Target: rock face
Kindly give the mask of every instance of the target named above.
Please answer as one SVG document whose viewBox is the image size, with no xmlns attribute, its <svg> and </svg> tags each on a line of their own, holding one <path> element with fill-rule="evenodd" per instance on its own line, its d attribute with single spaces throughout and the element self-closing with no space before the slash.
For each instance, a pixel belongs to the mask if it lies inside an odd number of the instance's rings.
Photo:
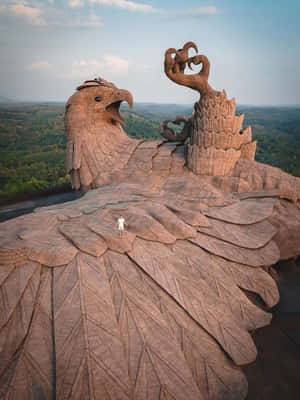
<svg viewBox="0 0 300 400">
<path fill-rule="evenodd" d="M 119 113 L 119 108 L 122 101 L 126 101 L 132 106 L 132 96 L 128 91 L 117 89 L 112 83 L 102 80 L 95 80 L 93 81 L 87 81 L 82 85 L 78 87 L 76 93 L 71 96 L 66 105 L 65 123 L 67 135 L 67 170 L 70 174 L 73 188 L 86 190 L 93 187 L 100 173 L 104 176 L 115 168 L 122 168 L 128 161 L 136 143 L 129 138 L 121 128 L 123 121 Z M 115 160 L 119 160 L 116 166 Z"/>
<path fill-rule="evenodd" d="M 66 120 L 68 139 L 68 166 L 75 188 L 95 187 L 81 198 L 71 202 L 39 209 L 35 212 L 0 224 L 0 399 L 165 399 L 241 400 L 246 398 L 248 383 L 240 367 L 255 360 L 257 351 L 250 332 L 270 323 L 272 316 L 267 310 L 279 302 L 278 286 L 267 271 L 271 264 L 300 252 L 300 213 L 297 204 L 281 199 L 280 174 L 277 183 L 251 191 L 251 179 L 240 175 L 243 167 L 239 159 L 230 175 L 217 177 L 195 174 L 187 167 L 183 143 L 133 141 L 127 137 L 121 127 L 118 104 L 122 97 L 130 98 L 129 94 L 102 80 L 83 84 L 67 103 Z M 121 240 L 117 230 L 117 219 L 121 213 L 128 225 Z M 246 296 L 245 291 L 256 293 L 265 305 L 264 311 Z M 259 167 L 254 161 L 246 160 L 255 172 Z M 177 58 L 182 64 L 185 56 L 184 51 Z"/>
<path fill-rule="evenodd" d="M 198 52 L 197 46 L 192 42 L 188 42 L 182 49 L 176 50 L 172 48 L 167 50 L 165 54 L 165 73 L 172 81 L 195 90 L 201 94 L 200 100 L 195 103 L 193 115 L 181 132 L 177 135 L 178 141 L 185 141 L 186 166 L 197 175 L 210 176 L 216 178 L 211 180 L 215 185 L 228 192 L 242 192 L 278 189 L 281 197 L 297 202 L 300 198 L 300 186 L 299 179 L 293 177 L 276 168 L 254 162 L 256 147 L 256 142 L 252 140 L 252 134 L 250 126 L 243 130 L 244 115 L 235 116 L 235 99 L 228 100 L 225 91 L 219 92 L 212 89 L 208 82 L 210 67 L 209 59 L 205 55 L 188 56 L 188 51 L 191 47 Z M 160 133 L 169 141 L 173 142 L 176 138 L 173 131 L 164 124 L 170 121 L 164 121 L 160 128 Z M 190 68 L 192 64 L 203 65 L 199 73 L 186 75 L 184 71 L 187 64 Z M 177 123 L 177 118 L 172 122 Z"/>
<path fill-rule="evenodd" d="M 251 126 L 242 131 L 242 127 L 244 115 L 235 116 L 235 100 L 228 101 L 224 91 L 216 95 L 204 95 L 199 102 L 195 104 L 190 140 L 186 143 L 187 149 L 187 165 L 194 173 L 202 175 L 219 176 L 227 176 L 234 168 L 238 160 L 242 158 L 250 160 L 254 160 L 256 146 L 256 142 L 252 142 Z"/>
</svg>

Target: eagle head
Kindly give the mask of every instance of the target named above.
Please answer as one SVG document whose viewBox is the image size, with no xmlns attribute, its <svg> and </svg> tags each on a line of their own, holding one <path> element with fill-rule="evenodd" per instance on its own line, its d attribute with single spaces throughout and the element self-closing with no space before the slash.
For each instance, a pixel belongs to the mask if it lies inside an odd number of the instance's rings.
<svg viewBox="0 0 300 400">
<path fill-rule="evenodd" d="M 115 125 L 116 123 L 125 124 L 119 112 L 122 101 L 126 101 L 132 109 L 133 103 L 133 99 L 131 94 L 129 91 L 117 88 L 114 84 L 99 78 L 98 79 L 85 81 L 69 99 L 66 106 L 66 123 L 71 122 L 76 119 L 76 124 L 80 122 L 85 125 L 90 123 L 92 127 L 98 124 L 109 123 Z"/>
<path fill-rule="evenodd" d="M 99 78 L 98 79 L 85 81 L 69 99 L 66 105 L 65 120 L 65 124 L 67 136 L 67 169 L 71 176 L 72 186 L 76 189 L 87 189 L 95 186 L 95 180 L 107 167 L 108 163 L 114 163 L 112 159 L 108 160 L 108 155 L 117 154 L 118 148 L 131 141 L 127 136 L 121 126 L 125 123 L 119 112 L 122 101 L 126 101 L 132 109 L 133 103 L 133 98 L 129 91 L 117 88 L 114 84 Z"/>
</svg>

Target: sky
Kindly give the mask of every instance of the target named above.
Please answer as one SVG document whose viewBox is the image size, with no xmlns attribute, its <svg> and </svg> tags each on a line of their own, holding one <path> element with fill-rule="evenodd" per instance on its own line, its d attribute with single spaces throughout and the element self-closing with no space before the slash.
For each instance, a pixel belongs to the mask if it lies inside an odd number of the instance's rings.
<svg viewBox="0 0 300 400">
<path fill-rule="evenodd" d="M 131 91 L 136 102 L 191 104 L 199 99 L 199 93 L 175 84 L 166 77 L 163 70 L 164 53 L 169 47 L 181 48 L 188 40 L 198 44 L 199 54 L 205 54 L 211 62 L 210 83 L 215 90 L 225 89 L 229 98 L 235 97 L 238 104 L 267 105 L 287 105 L 300 104 L 300 0 L 160 0 L 0 0 L 0 96 L 25 101 L 66 101 L 82 81 L 100 76 L 115 83 L 119 87 Z"/>
</svg>

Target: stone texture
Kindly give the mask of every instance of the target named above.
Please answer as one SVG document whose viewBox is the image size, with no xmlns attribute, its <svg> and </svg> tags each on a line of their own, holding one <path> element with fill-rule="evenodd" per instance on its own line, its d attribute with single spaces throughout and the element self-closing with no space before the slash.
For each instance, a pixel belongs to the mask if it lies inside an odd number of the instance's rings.
<svg viewBox="0 0 300 400">
<path fill-rule="evenodd" d="M 128 162 L 138 142 L 129 139 L 121 128 L 123 121 L 119 114 L 119 108 L 121 101 L 127 101 L 132 107 L 132 95 L 127 91 L 110 86 L 106 81 L 95 80 L 94 85 L 83 85 L 79 87 L 76 93 L 71 96 L 67 103 L 66 108 L 65 122 L 68 139 L 67 144 L 67 169 L 71 176 L 73 188 L 80 189 L 87 189 L 91 187 L 105 183 L 113 171 L 122 169 Z M 117 165 L 114 159 L 118 159 Z M 100 170 L 102 174 L 98 177 Z"/>
<path fill-rule="evenodd" d="M 170 171 L 172 160 L 171 154 L 176 150 L 176 145 L 172 144 L 167 144 L 159 147 L 158 150 L 157 154 L 153 157 L 152 164 L 152 170 L 153 174 L 159 174 L 160 177 L 164 176 L 168 176 Z"/>
<path fill-rule="evenodd" d="M 0 317 L 0 328 L 2 328 L 8 321 L 11 317 L 18 303 L 22 297 L 27 288 L 28 284 L 32 281 L 34 281 L 33 276 L 36 275 L 36 271 L 39 270 L 39 265 L 31 262 L 32 263 L 26 263 L 23 268 L 14 267 L 13 271 L 8 270 L 8 273 L 3 280 L 1 285 L 0 298 L 0 302 L 2 306 L 2 310 Z"/>
<path fill-rule="evenodd" d="M 231 223 L 242 225 L 247 225 L 254 224 L 258 222 L 262 221 L 268 218 L 272 215 L 274 209 L 274 205 L 278 205 L 279 203 L 277 199 L 249 199 L 224 207 L 212 207 L 207 211 L 203 213 L 208 216 L 220 220 Z"/>
<path fill-rule="evenodd" d="M 230 310 L 235 317 L 239 324 L 248 330 L 256 329 L 269 323 L 271 319 L 271 314 L 265 312 L 253 305 L 240 288 L 244 286 L 241 284 L 242 278 L 239 283 L 234 280 L 228 270 L 231 265 L 234 269 L 237 264 L 231 263 L 211 254 L 192 243 L 185 241 L 178 241 L 172 249 L 176 258 L 184 261 L 190 268 L 189 272 L 193 280 L 198 281 L 204 280 L 209 286 L 215 295 L 219 298 L 220 302 L 226 304 L 226 308 Z M 272 297 L 273 301 L 278 301 L 278 291 L 275 283 L 270 279 L 273 284 L 270 288 L 270 293 Z M 253 286 L 257 292 L 256 286 L 258 282 L 254 280 Z"/>
<path fill-rule="evenodd" d="M 210 177 L 205 177 L 206 181 L 210 182 L 214 186 L 219 188 L 224 193 L 235 193 L 235 198 L 239 198 L 236 194 L 236 193 L 247 192 L 250 190 L 250 186 L 247 181 L 241 178 L 230 176 L 208 176 Z"/>
<path fill-rule="evenodd" d="M 209 219 L 209 227 L 199 227 L 198 231 L 222 240 L 233 244 L 237 246 L 252 249 L 256 249 L 264 246 L 274 237 L 277 232 L 277 230 L 274 225 L 265 220 L 254 224 L 248 225 L 240 225 L 229 223 L 215 219 Z"/>
<path fill-rule="evenodd" d="M 297 202 L 300 198 L 300 182 L 299 178 L 289 175 L 278 168 L 259 163 L 254 161 L 246 160 L 239 160 L 232 174 L 245 180 L 249 183 L 250 189 L 252 191 L 257 191 L 266 190 L 270 191 L 278 188 L 280 192 L 280 197 L 288 199 Z"/>
<path fill-rule="evenodd" d="M 184 116 L 180 116 L 175 119 L 176 120 L 170 121 L 172 120 L 166 120 L 162 122 L 159 128 L 159 132 L 167 141 L 172 142 L 183 142 L 187 139 L 191 132 L 190 131 L 192 123 L 191 119 Z M 171 122 L 176 125 L 180 125 L 182 123 L 184 124 L 182 129 L 181 132 L 176 134 L 172 128 L 168 127 L 168 123 L 169 123 Z"/>
<path fill-rule="evenodd" d="M 133 154 L 127 165 L 127 176 L 135 176 L 136 179 L 144 179 L 145 175 L 146 174 L 151 172 L 153 164 L 153 158 L 157 155 L 159 147 L 161 144 L 161 142 L 143 142 L 138 146 L 136 150 Z"/>
<path fill-rule="evenodd" d="M 121 342 L 109 284 L 103 264 L 103 259 L 99 262 L 93 257 L 81 253 L 67 267 L 54 271 L 54 315 L 56 346 L 56 365 L 57 373 L 56 392 L 58 397 L 63 399 L 80 398 L 92 398 L 96 399 L 111 398 L 126 399 L 130 398 L 130 388 L 128 375 Z"/>
<path fill-rule="evenodd" d="M 276 263 L 280 258 L 280 253 L 278 248 L 275 242 L 271 241 L 262 248 L 256 249 L 245 249 L 244 248 L 242 252 L 240 247 L 206 235 L 199 232 L 196 238 L 190 239 L 193 242 L 211 253 L 222 257 L 228 260 L 247 265 L 255 267 L 272 265 Z"/>
<path fill-rule="evenodd" d="M 123 213 L 128 225 L 129 232 L 133 232 L 136 236 L 146 240 L 155 241 L 168 244 L 176 242 L 176 237 L 168 232 L 163 225 L 151 216 L 143 209 L 139 207 L 131 207 L 126 210 Z"/>
<path fill-rule="evenodd" d="M 2 375 L 8 367 L 14 355 L 20 347 L 26 336 L 30 325 L 34 310 L 36 296 L 40 280 L 40 268 L 39 264 L 29 263 L 22 268 L 16 268 L 9 269 L 3 266 L 2 277 L 6 274 L 6 279 L 1 282 L 0 297 L 1 310 L 0 333 L 0 357 L 1 361 L 0 368 L 0 375 Z M 0 378 L 0 383 L 5 386 L 7 382 Z"/>
<path fill-rule="evenodd" d="M 256 144 L 251 142 L 251 128 L 242 132 L 243 116 L 235 116 L 235 100 L 227 100 L 225 92 L 216 92 L 208 85 L 209 63 L 204 55 L 188 58 L 189 48 L 197 50 L 192 42 L 171 56 L 174 49 L 167 50 L 165 67 L 168 77 L 203 93 L 202 99 L 195 104 L 192 132 L 186 144 L 137 141 L 128 138 L 123 130 L 119 107 L 121 100 L 132 101 L 130 94 L 101 79 L 86 81 L 68 101 L 66 112 L 66 126 L 68 138 L 68 168 L 75 188 L 84 190 L 94 188 L 75 201 L 45 208 L 0 225 L 0 399 L 42 398 L 47 399 L 170 399 L 241 400 L 247 397 L 247 380 L 238 366 L 254 361 L 257 351 L 249 332 L 269 324 L 272 317 L 266 310 L 279 302 L 278 289 L 268 270 L 277 260 L 299 254 L 299 208 L 297 204 L 299 179 L 252 161 Z M 118 235 L 116 220 L 121 213 L 127 224 L 122 240 Z M 203 64 L 200 73 L 185 77 L 184 67 Z M 263 310 L 246 295 L 245 291 L 256 293 L 265 305 Z M 186 167 L 186 162 L 202 163 L 197 175 Z M 190 149 L 204 158 L 189 155 Z M 205 172 L 218 176 L 201 175 Z"/>
<path fill-rule="evenodd" d="M 200 175 L 223 176 L 227 175 L 231 172 L 235 165 L 241 154 L 240 150 L 231 149 L 225 150 L 221 149 L 217 149 L 213 147 L 205 148 L 198 147 L 197 145 L 192 145 L 188 144 L 188 148 L 187 152 L 188 156 L 188 168 L 192 170 L 195 173 Z"/>
<path fill-rule="evenodd" d="M 160 308 L 157 303 L 159 297 L 153 298 L 156 289 L 151 288 L 147 280 L 135 265 L 127 257 L 108 252 L 105 258 L 105 263 L 110 282 L 115 307 L 121 335 L 124 342 L 125 355 L 128 362 L 128 371 L 134 386 L 134 393 L 137 398 L 159 398 L 161 391 L 164 390 L 175 398 L 185 399 L 204 398 L 197 386 L 183 354 L 181 347 Z"/>
<path fill-rule="evenodd" d="M 163 205 L 151 202 L 152 203 L 146 203 L 142 206 L 148 213 L 168 230 L 172 234 L 177 238 L 183 239 L 196 236 L 196 230 L 190 226 L 185 223 L 172 212 L 167 208 Z"/>
<path fill-rule="evenodd" d="M 202 213 L 195 211 L 187 209 L 181 207 L 175 203 L 170 202 L 165 205 L 169 208 L 169 209 L 179 216 L 183 221 L 192 226 L 197 227 L 210 227 L 210 223 L 207 217 L 205 217 Z"/>
<path fill-rule="evenodd" d="M 296 212 L 289 202 L 285 201 L 281 201 L 280 207 L 278 207 L 272 215 L 270 219 L 271 223 L 277 228 L 277 232 L 274 239 L 280 251 L 280 259 L 288 259 L 296 257 L 300 254 L 300 245 L 299 241 L 300 231 L 300 211 Z"/>
<path fill-rule="evenodd" d="M 95 256 L 99 256 L 103 254 L 106 250 L 108 246 L 104 239 L 100 236 L 96 234 L 84 224 L 81 219 L 75 221 L 62 223 L 59 227 L 59 231 L 66 237 L 80 250 L 84 252 Z"/>
<path fill-rule="evenodd" d="M 172 346 L 172 353 L 179 354 L 183 376 L 186 382 L 187 368 L 189 368 L 200 392 L 197 398 L 209 399 L 212 395 L 216 398 L 238 398 L 243 397 L 247 389 L 247 384 L 240 371 L 234 368 L 232 362 L 226 358 L 218 345 L 196 322 L 190 319 L 182 308 L 178 305 L 162 290 L 158 290 L 158 284 L 143 273 L 141 269 L 127 258 L 109 251 L 105 257 L 105 263 L 111 286 L 121 333 L 125 343 L 125 353 L 129 361 L 129 372 L 131 379 L 135 384 L 135 393 L 140 394 L 142 398 L 159 398 L 159 391 L 162 390 L 162 385 L 156 383 L 162 374 L 152 376 L 151 371 L 158 366 L 156 362 L 147 365 L 143 353 L 146 349 L 151 352 L 161 340 L 165 343 L 166 338 Z M 181 398 L 181 394 L 175 390 L 169 384 L 168 390 L 173 394 L 173 398 Z M 144 392 L 148 386 L 145 379 L 152 377 L 152 392 Z M 160 358 L 169 357 L 164 351 L 169 349 L 169 346 L 159 348 Z M 147 333 L 147 327 L 154 323 L 155 332 L 152 336 Z M 169 374 L 168 370 L 173 366 L 168 362 L 169 369 L 164 368 L 166 380 Z M 189 387 L 185 387 L 187 397 L 189 394 Z M 141 335 L 139 331 L 143 320 Z M 190 390 L 195 390 L 193 383 Z M 143 363 L 139 363 L 142 358 Z"/>
<path fill-rule="evenodd" d="M 220 343 L 223 348 L 238 365 L 243 364 L 255 359 L 256 355 L 256 350 L 248 333 L 241 328 L 230 311 L 222 302 L 218 301 L 218 307 L 216 307 L 217 302 L 216 296 L 204 280 L 195 280 L 195 276 L 191 275 L 189 266 L 176 258 L 164 245 L 157 243 L 146 243 L 139 239 L 137 239 L 134 244 L 133 251 L 129 253 L 130 257 L 166 290 L 188 313 L 193 318 Z"/>
<path fill-rule="evenodd" d="M 225 91 L 224 91 L 215 95 L 203 96 L 198 103 L 195 104 L 190 138 L 187 142 L 187 166 L 195 173 L 200 175 L 221 176 L 226 176 L 230 174 L 240 158 L 245 158 L 250 160 L 254 160 L 256 146 L 256 142 L 252 142 L 252 136 L 251 127 L 247 127 L 243 132 L 242 127 L 244 115 L 235 116 L 235 100 L 228 101 Z"/>
<path fill-rule="evenodd" d="M 6 398 L 19 399 L 23 398 L 32 399 L 38 396 L 45 399 L 52 399 L 52 393 L 53 371 L 52 359 L 53 353 L 51 331 L 52 333 L 51 318 L 51 269 L 43 269 L 41 277 L 39 273 L 35 276 L 36 282 L 29 286 L 26 292 L 30 295 L 22 297 L 22 301 L 9 321 L 9 325 L 0 330 L 1 340 L 5 339 L 4 357 L 1 357 L 1 369 L 3 372 L 0 378 L 0 394 L 1 398 Z M 38 291 L 35 297 L 37 287 Z"/>
<path fill-rule="evenodd" d="M 219 93 L 212 89 L 208 82 L 208 78 L 210 69 L 210 63 L 208 59 L 205 55 L 198 55 L 188 58 L 188 50 L 193 47 L 197 53 L 197 46 L 192 42 L 187 42 L 182 49 L 177 50 L 173 48 L 168 49 L 165 53 L 164 68 L 165 72 L 169 79 L 180 85 L 187 86 L 197 91 L 203 95 L 213 95 Z M 183 74 L 187 64 L 191 67 L 191 64 L 197 65 L 202 64 L 202 68 L 199 73 L 191 74 Z M 176 57 L 173 57 L 174 53 Z"/>
<path fill-rule="evenodd" d="M 241 200 L 244 200 L 254 198 L 270 198 L 268 197 L 275 198 L 279 198 L 280 196 L 280 190 L 278 189 L 275 189 L 271 190 L 266 190 L 247 192 L 237 193 L 236 192 L 235 197 Z"/>
<path fill-rule="evenodd" d="M 250 291 L 259 295 L 262 301 L 270 308 L 274 306 L 278 303 L 279 299 L 279 294 L 278 289 L 276 283 L 269 273 L 260 268 L 254 268 L 224 259 L 224 258 L 213 256 L 215 261 L 222 269 L 230 281 L 234 281 L 236 285 L 240 288 Z"/>
<path fill-rule="evenodd" d="M 172 122 L 187 121 L 186 125 L 178 136 L 178 140 L 185 141 L 187 166 L 190 170 L 199 175 L 220 176 L 226 176 L 230 175 L 239 159 L 255 160 L 256 142 L 252 142 L 251 126 L 242 131 L 244 115 L 235 116 L 235 99 L 228 100 L 225 91 L 219 92 L 212 89 L 208 82 L 210 63 L 206 56 L 198 55 L 188 58 L 188 51 L 191 47 L 198 51 L 197 46 L 191 42 L 187 42 L 183 49 L 176 50 L 172 48 L 167 50 L 165 54 L 165 72 L 169 79 L 178 84 L 192 88 L 201 94 L 200 100 L 195 103 L 193 115 L 190 119 L 183 116 L 178 117 Z M 159 132 L 169 141 L 177 141 L 173 130 L 168 127 L 168 121 L 164 121 L 160 127 Z M 190 68 L 192 64 L 202 65 L 200 72 L 195 74 L 184 74 L 187 64 Z"/>
<path fill-rule="evenodd" d="M 255 140 L 254 142 L 242 144 L 241 147 L 241 159 L 254 160 L 256 151 L 257 142 Z"/>
<path fill-rule="evenodd" d="M 23 263 L 27 260 L 35 261 L 51 267 L 61 266 L 69 262 L 77 254 L 77 249 L 71 243 L 58 233 L 58 228 L 59 222 L 56 217 L 50 212 L 44 212 L 39 215 L 34 214 L 29 218 L 20 217 L 16 219 L 14 224 L 10 229 L 6 229 L 6 223 L 3 223 L 3 229 L 0 235 L 2 248 L 0 251 L 0 264 L 8 264 L 13 263 L 18 265 Z M 42 219 L 43 223 L 40 222 Z"/>
<path fill-rule="evenodd" d="M 188 172 L 187 171 L 184 167 L 186 163 L 186 161 L 184 153 L 184 147 L 182 144 L 181 146 L 177 146 L 173 153 L 172 154 L 172 160 L 170 174 L 172 175 L 179 176 L 184 174 Z"/>
<path fill-rule="evenodd" d="M 169 208 L 171 209 L 184 211 L 185 210 L 190 210 L 196 212 L 202 212 L 207 211 L 209 207 L 206 204 L 196 200 L 184 200 L 167 198 L 166 200 L 165 198 L 165 205 Z M 209 225 L 208 219 L 206 218 L 202 220 L 207 222 L 205 224 Z"/>
<path fill-rule="evenodd" d="M 100 212 L 89 216 L 87 223 L 88 228 L 102 237 L 106 241 L 108 248 L 117 252 L 124 253 L 132 249 L 132 244 L 135 239 L 136 235 L 133 233 L 126 230 L 121 239 L 117 227 L 117 223 L 116 223 L 118 216 L 114 215 L 110 212 L 106 212 L 102 213 Z"/>
<path fill-rule="evenodd" d="M 236 202 L 233 196 L 226 194 L 214 186 L 206 179 L 200 179 L 195 175 L 189 172 L 186 176 L 175 177 L 173 176 L 166 180 L 159 195 L 167 202 L 172 201 L 180 202 L 185 204 L 184 208 L 199 210 L 203 210 L 207 207 L 214 206 L 222 206 Z"/>
</svg>

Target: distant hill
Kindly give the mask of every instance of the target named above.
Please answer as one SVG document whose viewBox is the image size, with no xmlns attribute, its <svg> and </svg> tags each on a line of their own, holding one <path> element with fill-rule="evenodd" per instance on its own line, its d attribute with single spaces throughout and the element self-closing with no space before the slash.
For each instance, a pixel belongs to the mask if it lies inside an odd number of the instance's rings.
<svg viewBox="0 0 300 400">
<path fill-rule="evenodd" d="M 147 103 L 134 103 L 133 111 L 132 109 L 131 111 L 127 103 L 122 103 L 121 110 L 141 116 L 146 119 L 150 119 L 153 121 L 158 121 L 160 122 L 165 119 L 175 119 L 175 117 L 182 114 L 185 115 L 191 115 L 194 106 L 187 105 L 171 104 Z"/>
<path fill-rule="evenodd" d="M 11 104 L 16 102 L 16 101 L 6 97 L 7 96 L 4 96 L 0 95 L 0 104 Z"/>
<path fill-rule="evenodd" d="M 70 180 L 65 170 L 66 148 L 66 137 L 64 131 L 64 103 L 1 103 L 0 108 L 0 200 L 43 191 L 70 189 Z M 300 107 L 263 107 L 243 106 L 239 105 L 236 112 L 245 114 L 244 127 L 251 124 L 254 138 L 258 140 L 258 147 L 255 160 L 279 167 L 292 174 L 300 177 Z M 132 111 L 125 103 L 121 109 L 126 124 L 124 128 L 128 135 L 135 138 L 142 138 L 147 140 L 160 139 L 158 131 L 159 124 L 166 119 L 172 120 L 178 115 L 191 115 L 194 106 L 173 104 L 135 103 Z"/>
</svg>

